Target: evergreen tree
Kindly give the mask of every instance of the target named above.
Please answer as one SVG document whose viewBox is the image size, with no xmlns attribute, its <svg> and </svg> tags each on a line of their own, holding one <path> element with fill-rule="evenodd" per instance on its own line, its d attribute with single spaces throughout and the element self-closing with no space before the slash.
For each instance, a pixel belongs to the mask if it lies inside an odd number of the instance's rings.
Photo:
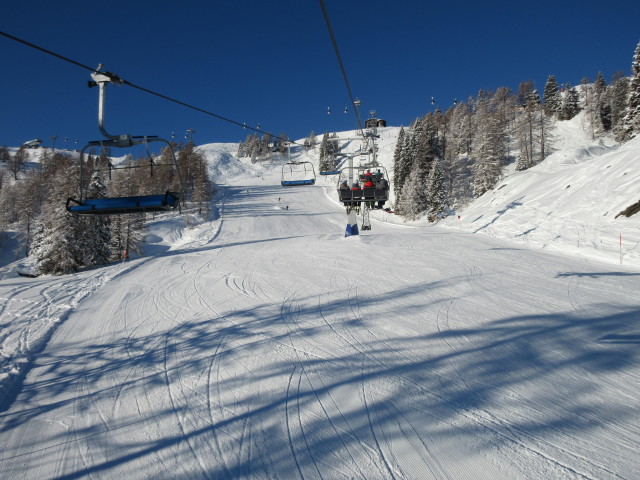
<svg viewBox="0 0 640 480">
<path fill-rule="evenodd" d="M 591 134 L 592 140 L 595 139 L 596 133 L 602 130 L 599 121 L 595 96 L 595 90 L 594 85 L 590 83 L 590 79 L 588 77 L 584 77 L 581 81 L 581 90 L 583 102 L 583 110 L 586 114 L 587 126 Z"/>
<path fill-rule="evenodd" d="M 471 197 L 471 181 L 472 173 L 469 167 L 469 154 L 472 136 L 470 127 L 473 123 L 471 116 L 471 111 L 468 104 L 459 102 L 452 110 L 448 124 L 448 141 L 442 165 L 446 188 L 446 195 L 451 205 L 458 203 L 463 204 Z"/>
<path fill-rule="evenodd" d="M 430 222 L 434 222 L 444 214 L 447 210 L 447 197 L 445 179 L 443 168 L 443 163 L 440 159 L 436 159 L 433 163 L 429 176 L 428 183 L 427 197 L 428 211 L 428 218 Z"/>
<path fill-rule="evenodd" d="M 474 155 L 476 159 L 474 183 L 474 195 L 476 198 L 493 188 L 500 178 L 502 165 L 505 163 L 506 155 L 505 134 L 504 127 L 495 113 L 489 109 L 489 102 L 485 95 L 479 97 L 477 113 L 479 128 L 474 143 Z M 530 102 L 535 98 L 532 94 Z"/>
<path fill-rule="evenodd" d="M 77 173 L 77 168 L 73 164 L 59 165 L 59 174 L 52 179 L 52 187 L 48 202 L 44 204 L 33 241 L 32 253 L 36 260 L 36 269 L 39 274 L 65 274 L 77 271 L 82 264 L 83 254 L 81 244 L 78 240 L 83 231 L 81 220 L 77 217 L 68 213 L 65 207 L 66 198 L 77 192 L 79 179 Z"/>
<path fill-rule="evenodd" d="M 412 156 L 411 176 L 415 181 L 415 191 L 412 192 L 410 202 L 414 217 L 427 211 L 429 207 L 428 200 L 428 188 L 429 176 L 433 164 L 437 158 L 442 157 L 443 151 L 443 146 L 442 139 L 444 135 L 440 133 L 438 127 L 444 125 L 439 113 L 437 111 L 436 114 L 430 113 L 421 118 L 416 121 L 413 133 L 415 144 L 415 152 Z"/>
<path fill-rule="evenodd" d="M 543 91 L 544 111 L 547 116 L 557 115 L 561 108 L 562 102 L 558 83 L 553 75 L 549 75 Z"/>
<path fill-rule="evenodd" d="M 283 154 L 287 153 L 288 145 L 290 141 L 287 135 L 283 132 L 281 133 L 280 133 L 276 139 L 277 143 L 277 146 L 276 151 L 281 154 Z"/>
<path fill-rule="evenodd" d="M 617 140 L 621 139 L 623 128 L 623 120 L 625 115 L 628 95 L 629 81 L 627 77 L 625 77 L 623 72 L 618 72 L 613 78 L 609 94 L 611 110 L 611 128 Z"/>
<path fill-rule="evenodd" d="M 259 160 L 264 160 L 270 157 L 271 152 L 270 139 L 269 135 L 263 135 L 260 139 L 258 145 L 258 152 L 257 156 Z"/>
<path fill-rule="evenodd" d="M 245 142 L 241 141 L 238 144 L 237 157 L 239 158 L 243 158 L 247 156 Z"/>
<path fill-rule="evenodd" d="M 396 186 L 399 179 L 399 173 L 401 169 L 402 157 L 402 152 L 403 152 L 406 134 L 405 133 L 404 127 L 401 127 L 396 142 L 393 159 L 393 167 L 394 193 L 396 196 L 396 201 L 399 191 Z"/>
<path fill-rule="evenodd" d="M 396 206 L 401 203 L 404 190 L 404 185 L 409 178 L 410 177 L 416 155 L 417 148 L 415 136 L 411 130 L 405 134 L 401 152 L 397 168 L 394 169 L 394 192 L 396 199 Z"/>
<path fill-rule="evenodd" d="M 395 213 L 405 217 L 410 220 L 418 218 L 423 211 L 423 207 L 426 203 L 426 189 L 424 183 L 419 181 L 419 176 L 418 167 L 415 166 L 403 185 L 401 193 L 396 200 L 395 209 Z"/>
<path fill-rule="evenodd" d="M 319 163 L 319 167 L 320 171 L 329 171 L 333 170 L 334 164 L 333 154 L 331 150 L 331 146 L 329 140 L 329 133 L 325 132 L 322 139 L 320 146 Z"/>
<path fill-rule="evenodd" d="M 635 51 L 631 67 L 631 79 L 629 83 L 627 104 L 623 121 L 621 136 L 623 141 L 634 137 L 640 130 L 640 41 Z"/>
<path fill-rule="evenodd" d="M 597 131 L 604 132 L 611 130 L 611 106 L 606 82 L 601 72 L 598 72 L 594 86 L 595 113 L 597 120 Z"/>
<path fill-rule="evenodd" d="M 335 153 L 337 153 L 339 149 L 337 138 L 338 138 L 336 133 L 331 135 L 325 131 L 320 146 L 320 150 L 319 167 L 320 171 L 331 171 L 335 169 L 336 163 Z"/>
<path fill-rule="evenodd" d="M 569 120 L 575 117 L 580 111 L 579 101 L 579 97 L 578 93 L 575 88 L 570 85 L 570 83 L 566 83 L 564 89 L 564 93 L 562 105 L 559 117 L 560 120 Z"/>
<path fill-rule="evenodd" d="M 305 150 L 309 150 L 315 148 L 317 142 L 315 134 L 312 130 L 307 137 L 304 142 L 304 146 Z"/>
<path fill-rule="evenodd" d="M 30 254 L 37 217 L 39 216 L 45 191 L 42 187 L 42 177 L 37 173 L 34 172 L 29 174 L 21 181 L 21 185 L 14 191 L 17 195 L 16 200 L 16 206 L 17 220 L 16 224 L 18 244 L 19 245 L 17 253 L 18 257 L 23 256 L 27 258 Z"/>
</svg>

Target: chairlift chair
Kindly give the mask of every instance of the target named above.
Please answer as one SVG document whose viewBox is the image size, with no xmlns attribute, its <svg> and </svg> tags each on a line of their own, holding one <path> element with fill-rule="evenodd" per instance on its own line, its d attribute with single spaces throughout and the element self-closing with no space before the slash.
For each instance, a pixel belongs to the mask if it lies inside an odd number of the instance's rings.
<svg viewBox="0 0 640 480">
<path fill-rule="evenodd" d="M 302 162 L 292 161 L 283 164 L 281 178 L 281 186 L 290 186 L 311 185 L 315 184 L 316 177 L 315 170 L 312 163 L 307 161 Z"/>
<path fill-rule="evenodd" d="M 93 81 L 89 82 L 89 86 L 99 86 L 99 112 L 98 117 L 99 129 L 106 139 L 89 142 L 81 151 L 79 161 L 80 174 L 79 199 L 69 197 L 66 203 L 66 210 L 77 215 L 106 215 L 157 212 L 162 212 L 178 208 L 182 199 L 183 186 L 175 153 L 171 145 L 167 140 L 154 136 L 132 136 L 127 134 L 116 136 L 109 134 L 104 127 L 104 100 L 106 84 L 115 82 L 123 83 L 116 75 L 105 72 L 95 71 L 92 75 Z M 97 198 L 90 198 L 86 196 L 88 187 L 84 177 L 85 164 L 84 155 L 87 149 L 93 147 L 104 147 L 129 148 L 138 145 L 144 145 L 149 159 L 150 174 L 153 175 L 153 166 L 170 166 L 174 168 L 180 185 L 180 192 L 166 190 L 159 194 Z M 150 142 L 161 142 L 167 145 L 173 163 L 167 164 L 156 164 L 149 151 Z M 109 173 L 112 169 L 139 168 L 139 166 L 114 167 L 109 163 Z"/>
<path fill-rule="evenodd" d="M 362 188 L 359 190 L 351 190 L 351 186 L 352 182 L 357 180 L 362 187 L 362 177 L 366 177 L 365 172 L 373 167 L 366 165 L 361 165 L 353 168 L 347 167 L 342 168 L 339 175 L 337 186 L 340 202 L 348 207 L 366 202 L 377 203 L 379 207 L 389 200 L 389 179 L 387 171 L 383 166 L 379 165 L 374 168 L 380 171 L 381 175 L 377 179 L 374 175 L 378 172 L 372 172 L 372 180 L 376 187 Z M 349 189 L 341 189 L 340 184 L 346 179 Z M 386 188 L 381 181 L 383 178 L 386 182 Z"/>
</svg>

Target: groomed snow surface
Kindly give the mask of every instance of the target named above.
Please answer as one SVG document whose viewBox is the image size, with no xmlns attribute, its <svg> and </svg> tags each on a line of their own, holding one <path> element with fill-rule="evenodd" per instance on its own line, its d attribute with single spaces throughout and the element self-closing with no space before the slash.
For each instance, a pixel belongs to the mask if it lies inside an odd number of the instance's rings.
<svg viewBox="0 0 640 480">
<path fill-rule="evenodd" d="M 221 185 L 211 218 L 203 220 L 190 215 L 168 215 L 152 221 L 145 257 L 61 277 L 20 278 L 15 274 L 22 264 L 12 262 L 0 270 L 0 336 L 1 346 L 0 479 L 94 478 L 343 479 L 639 479 L 640 434 L 640 260 L 639 216 L 612 218 L 638 199 L 640 143 L 590 145 L 587 140 L 563 147 L 532 171 L 507 175 L 497 189 L 436 227 L 423 221 L 406 224 L 390 213 L 372 212 L 373 229 L 344 239 L 347 217 L 335 198 L 333 180 L 320 178 L 315 186 L 280 187 L 281 162 L 254 164 L 233 158 L 233 145 L 202 146 Z M 397 128 L 381 130 L 381 159 L 390 165 Z M 626 249 L 620 265 L 619 234 Z"/>
</svg>

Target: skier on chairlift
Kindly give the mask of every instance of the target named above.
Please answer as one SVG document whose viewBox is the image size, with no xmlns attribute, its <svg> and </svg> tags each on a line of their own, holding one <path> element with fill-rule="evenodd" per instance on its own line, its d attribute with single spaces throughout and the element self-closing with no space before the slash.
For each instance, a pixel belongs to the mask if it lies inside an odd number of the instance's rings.
<svg viewBox="0 0 640 480">
<path fill-rule="evenodd" d="M 363 186 L 363 190 L 366 189 L 371 189 L 375 188 L 375 184 L 373 183 L 372 178 L 373 177 L 370 176 L 366 177 L 366 181 Z M 368 202 L 365 202 L 366 206 L 373 209 L 374 203 L 375 202 L 371 201 L 367 201 Z M 367 196 L 366 192 L 364 196 Z"/>
<path fill-rule="evenodd" d="M 340 190 L 345 192 L 350 190 L 347 180 L 342 180 L 342 181 L 339 186 Z M 342 203 L 345 205 L 343 206 L 347 206 L 351 205 L 351 202 L 346 201 Z M 346 195 L 342 192 L 341 191 L 340 196 L 342 199 Z"/>
<path fill-rule="evenodd" d="M 388 182 L 384 177 L 380 177 L 382 178 L 376 183 L 376 189 L 379 190 L 383 191 L 388 190 L 389 186 Z M 386 200 L 379 200 L 377 203 L 377 207 L 378 209 L 382 209 L 384 205 L 385 201 Z"/>
</svg>

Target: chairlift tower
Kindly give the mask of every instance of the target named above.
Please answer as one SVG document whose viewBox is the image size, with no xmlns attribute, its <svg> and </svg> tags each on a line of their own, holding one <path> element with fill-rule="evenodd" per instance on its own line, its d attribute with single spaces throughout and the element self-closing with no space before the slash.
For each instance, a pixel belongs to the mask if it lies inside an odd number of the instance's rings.
<svg viewBox="0 0 640 480">
<path fill-rule="evenodd" d="M 369 204 L 365 203 L 361 210 L 362 218 L 362 230 L 371 230 L 371 225 L 369 213 L 370 213 L 370 209 Z"/>
</svg>

